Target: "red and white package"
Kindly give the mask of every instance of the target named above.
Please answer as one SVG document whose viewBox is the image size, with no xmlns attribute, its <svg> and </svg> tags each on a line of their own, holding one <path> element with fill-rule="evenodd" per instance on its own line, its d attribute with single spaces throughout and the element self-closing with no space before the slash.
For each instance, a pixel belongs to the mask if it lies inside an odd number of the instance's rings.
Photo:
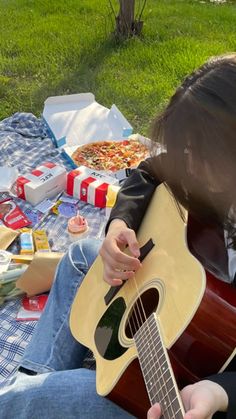
<svg viewBox="0 0 236 419">
<path fill-rule="evenodd" d="M 6 200 L 8 201 L 1 202 L 0 205 L 0 218 L 6 226 L 14 230 L 22 228 L 31 224 L 31 221 L 30 221 L 19 207 L 13 200 Z"/>
<path fill-rule="evenodd" d="M 25 296 L 22 300 L 22 305 L 25 310 L 36 311 L 43 311 L 44 308 L 46 304 L 48 297 L 48 295 L 44 294 L 40 295 L 38 295 L 30 297 Z"/>
<path fill-rule="evenodd" d="M 67 174 L 65 168 L 57 164 L 50 162 L 45 162 L 40 166 L 28 173 L 23 176 L 18 177 L 16 184 L 18 198 L 19 197 L 29 202 L 33 205 L 36 205 L 40 202 L 47 198 L 50 198 L 65 190 L 66 186 L 66 182 Z"/>
<path fill-rule="evenodd" d="M 78 198 L 82 201 L 89 203 L 97 207 L 102 208 L 106 206 L 106 197 L 109 185 L 114 184 L 116 185 L 120 182 L 115 178 L 102 174 L 92 169 L 90 169 L 84 166 L 80 166 L 80 167 L 70 172 L 67 177 L 67 193 L 72 196 Z"/>
<path fill-rule="evenodd" d="M 48 295 L 38 295 L 40 296 L 27 297 L 27 296 L 23 297 L 22 301 L 22 305 L 19 310 L 17 314 L 16 320 L 19 321 L 31 321 L 38 320 L 40 317 L 43 311 L 47 301 L 48 297 Z"/>
</svg>

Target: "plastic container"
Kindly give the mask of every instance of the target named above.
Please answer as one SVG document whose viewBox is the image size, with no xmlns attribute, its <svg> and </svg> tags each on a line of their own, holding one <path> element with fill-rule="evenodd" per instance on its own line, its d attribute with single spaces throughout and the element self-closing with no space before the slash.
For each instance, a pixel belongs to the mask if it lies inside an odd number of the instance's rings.
<svg viewBox="0 0 236 419">
<path fill-rule="evenodd" d="M 0 273 L 7 271 L 9 264 L 11 260 L 11 253 L 4 250 L 0 250 Z"/>
</svg>

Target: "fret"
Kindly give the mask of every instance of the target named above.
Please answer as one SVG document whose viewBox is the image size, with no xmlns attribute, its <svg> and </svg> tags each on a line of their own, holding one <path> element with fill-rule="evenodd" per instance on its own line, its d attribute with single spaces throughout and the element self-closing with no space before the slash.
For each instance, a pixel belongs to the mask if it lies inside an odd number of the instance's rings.
<svg viewBox="0 0 236 419">
<path fill-rule="evenodd" d="M 151 340 L 151 344 L 147 344 L 147 343 L 143 341 L 139 341 L 139 349 L 142 353 L 142 359 L 146 360 L 147 358 L 148 360 L 152 359 L 152 357 L 156 356 L 156 357 L 160 356 L 163 352 L 163 348 L 161 344 L 160 346 L 160 343 L 153 340 L 150 333 L 148 332 L 149 337 Z"/>
<path fill-rule="evenodd" d="M 170 373 L 168 364 L 166 360 L 166 356 L 165 353 L 161 353 L 163 354 L 158 358 L 159 357 L 154 358 L 153 356 L 152 361 L 153 362 L 147 362 L 148 365 L 145 364 L 143 360 L 140 360 L 140 363 L 142 370 L 144 376 L 147 377 L 151 374 L 151 375 L 156 374 L 155 369 L 156 371 L 156 367 L 158 367 L 159 377 L 161 380 L 164 375 L 165 374 Z"/>
<path fill-rule="evenodd" d="M 157 358 L 163 354 L 163 349 L 162 344 L 159 339 L 158 343 L 156 340 L 152 339 L 152 336 L 148 330 L 148 335 L 149 341 L 151 336 L 151 342 L 146 342 L 146 339 L 145 341 L 143 340 L 145 339 L 139 340 L 139 349 L 142 353 L 142 358 L 145 362 L 147 358 L 149 362 L 154 356 L 157 357 Z M 154 352 L 151 351 L 153 350 Z"/>
<path fill-rule="evenodd" d="M 160 380 L 164 379 L 165 385 L 168 384 L 169 380 L 171 380 L 171 376 L 169 372 L 170 371 L 165 371 L 167 372 L 164 372 L 164 374 L 161 375 Z M 146 383 L 148 386 L 150 382 L 151 384 L 151 379 L 153 382 L 153 378 L 157 378 L 156 377 L 153 373 L 151 376 L 145 375 L 146 379 Z M 165 377 L 165 373 L 167 375 L 167 377 Z"/>
<path fill-rule="evenodd" d="M 158 402 L 160 403 L 162 410 L 162 419 L 183 419 L 184 410 L 183 409 L 174 378 L 166 349 L 162 341 L 155 313 L 153 313 L 141 326 L 139 330 L 135 333 L 134 338 L 139 358 L 140 365 L 151 404 Z"/>
<path fill-rule="evenodd" d="M 154 379 L 155 381 L 150 382 L 152 383 L 147 384 L 147 388 L 150 396 L 150 399 L 153 400 L 157 398 L 158 396 L 158 400 L 160 404 L 166 397 L 166 387 L 165 389 L 163 385 L 161 385 L 158 387 L 155 379 Z M 174 392 L 172 399 L 173 399 L 173 401 L 176 396 Z M 174 389 L 175 392 L 175 387 L 171 387 L 170 391 L 171 391 Z M 171 381 L 171 377 L 170 376 L 168 381 Z"/>
<path fill-rule="evenodd" d="M 164 406 L 164 409 L 163 410 L 165 411 L 169 409 L 173 409 L 173 407 L 176 400 L 177 402 L 177 396 L 175 396 L 175 398 L 170 401 L 172 402 L 167 403 L 165 399 L 160 400 L 159 403 Z M 179 407 L 179 405 L 176 406 Z"/>
<path fill-rule="evenodd" d="M 159 403 L 162 403 L 164 399 L 165 398 L 159 398 Z M 174 400 L 174 399 L 173 398 L 173 400 Z"/>
<path fill-rule="evenodd" d="M 144 328 L 142 324 L 143 329 L 142 330 L 144 334 L 146 332 L 151 333 L 152 337 L 152 340 L 155 341 L 155 340 L 161 343 L 160 335 L 159 335 L 158 331 L 154 325 L 151 325 L 151 327 L 148 327 L 148 325 L 146 325 L 146 322 L 143 324 L 147 326 L 145 327 Z M 148 335 L 143 335 L 142 338 L 146 340 L 146 345 L 149 342 Z"/>
<path fill-rule="evenodd" d="M 162 348 L 162 344 L 160 340 L 152 336 L 152 332 L 148 330 L 144 332 L 148 335 L 144 337 L 139 342 L 140 348 L 142 348 L 142 351 L 144 355 L 148 352 L 151 346 L 155 346 L 156 351 L 158 352 L 164 348 Z M 151 343 L 147 338 L 149 337 L 149 339 L 151 335 L 152 337 Z"/>
<path fill-rule="evenodd" d="M 156 400 L 158 397 L 158 401 L 160 402 L 167 398 L 167 393 L 168 395 L 168 399 L 173 400 L 175 400 L 176 396 L 176 390 L 174 385 L 173 384 L 172 378 L 171 376 L 168 382 L 161 381 L 163 382 L 158 386 L 159 382 L 155 382 L 155 384 L 151 390 L 150 387 L 147 387 L 149 393 L 152 400 L 155 398 Z"/>
<path fill-rule="evenodd" d="M 150 352 L 150 351 L 152 348 L 155 349 L 155 353 L 151 355 L 154 356 L 154 355 L 156 356 L 162 353 L 163 353 L 163 348 L 159 345 L 155 345 L 155 341 L 153 341 L 151 345 L 145 345 L 142 341 L 139 345 L 139 347 L 142 352 L 142 359 L 144 359 L 148 358 L 149 360 Z"/>
<path fill-rule="evenodd" d="M 151 381 L 148 382 L 145 380 L 147 388 L 150 394 L 152 392 L 157 392 L 157 387 L 159 391 L 162 390 L 163 385 L 161 384 L 164 382 L 160 383 L 160 379 L 157 383 L 156 378 L 157 377 L 153 376 Z M 168 384 L 169 380 L 169 378 L 167 382 Z M 157 385 L 160 384 L 159 386 Z"/>
<path fill-rule="evenodd" d="M 161 389 L 164 382 L 164 385 L 168 391 L 171 391 L 173 386 L 172 378 L 170 373 L 169 370 L 168 370 L 161 374 L 157 377 L 157 374 L 152 372 L 151 374 L 147 375 L 143 375 L 148 389 L 150 391 L 153 385 L 155 385 L 155 387 Z"/>
<path fill-rule="evenodd" d="M 166 361 L 165 355 L 162 350 L 162 352 L 160 356 L 158 356 L 154 353 L 152 353 L 152 357 L 149 358 L 148 356 L 144 358 L 139 362 L 142 363 L 144 373 L 149 371 L 152 369 L 153 365 L 158 364 L 160 368 L 162 368 L 163 371 L 165 369 L 165 365 Z M 155 350 L 155 348 L 151 348 L 151 351 L 154 352 Z"/>
<path fill-rule="evenodd" d="M 178 407 L 173 406 L 173 405 L 168 407 L 168 409 L 162 406 L 162 417 L 160 418 L 175 419 L 183 419 L 183 413 L 178 403 Z"/>
<path fill-rule="evenodd" d="M 150 355 L 150 347 L 151 345 L 147 342 L 144 342 L 140 343 L 140 345 L 141 348 L 143 343 L 143 347 L 144 347 L 142 351 L 143 355 L 144 358 L 147 353 L 147 356 Z M 156 341 L 152 339 L 153 342 L 152 342 L 152 346 L 155 346 L 155 353 L 158 354 L 158 353 L 163 351 L 161 342 L 156 342 Z M 153 345 L 154 341 L 155 343 L 155 345 Z"/>
<path fill-rule="evenodd" d="M 153 368 L 153 364 L 158 363 L 159 366 L 164 365 L 165 361 L 165 355 L 162 350 L 162 352 L 160 356 L 156 356 L 156 354 L 152 355 L 152 357 L 148 357 L 148 354 L 146 357 L 142 358 L 142 360 L 140 363 L 142 362 L 143 368 L 143 373 L 148 373 Z M 155 349 L 153 348 L 150 350 L 154 351 Z"/>
</svg>

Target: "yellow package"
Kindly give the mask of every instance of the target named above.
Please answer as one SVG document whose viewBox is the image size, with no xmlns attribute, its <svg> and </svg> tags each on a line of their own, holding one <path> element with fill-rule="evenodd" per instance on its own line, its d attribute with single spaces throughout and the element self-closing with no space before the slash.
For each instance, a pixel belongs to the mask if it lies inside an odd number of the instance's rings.
<svg viewBox="0 0 236 419">
<path fill-rule="evenodd" d="M 108 218 L 110 214 L 112 208 L 115 204 L 118 192 L 120 188 L 120 186 L 116 185 L 109 185 L 106 197 L 106 217 Z"/>
<path fill-rule="evenodd" d="M 47 235 L 45 230 L 36 230 L 32 232 L 34 233 L 33 234 L 36 251 L 41 252 L 49 252 L 50 250 L 50 246 L 48 240 Z"/>
</svg>

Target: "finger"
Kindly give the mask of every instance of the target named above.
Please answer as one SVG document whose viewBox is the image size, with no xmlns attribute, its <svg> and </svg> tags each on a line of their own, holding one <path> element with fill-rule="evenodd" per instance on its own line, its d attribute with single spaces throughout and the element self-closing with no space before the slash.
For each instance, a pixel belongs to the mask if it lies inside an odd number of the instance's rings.
<svg viewBox="0 0 236 419">
<path fill-rule="evenodd" d="M 105 248 L 101 248 L 99 253 L 103 260 L 104 265 L 108 265 L 112 267 L 114 269 L 127 270 L 131 270 L 136 271 L 140 268 L 141 264 L 139 260 L 139 259 L 124 253 L 117 247 L 112 249 L 111 248 L 108 252 Z"/>
<path fill-rule="evenodd" d="M 121 233 L 119 238 L 123 243 L 127 244 L 132 255 L 137 258 L 141 255 L 140 254 L 139 244 L 136 237 L 134 230 L 128 229 Z"/>
<path fill-rule="evenodd" d="M 189 411 L 184 415 L 184 419 L 212 419 L 212 415 L 209 416 L 207 413 L 207 415 L 203 412 L 199 411 L 201 410 L 195 409 L 193 409 Z"/>
<path fill-rule="evenodd" d="M 157 403 L 155 403 L 149 410 L 147 414 L 147 419 L 159 419 L 161 416 L 161 409 L 159 404 Z"/>
<path fill-rule="evenodd" d="M 126 280 L 130 279 L 134 276 L 134 272 L 132 271 L 119 271 L 106 268 L 104 271 L 103 277 L 105 281 L 109 284 L 113 286 L 117 285 L 121 285 L 124 280 Z"/>
<path fill-rule="evenodd" d="M 129 266 L 123 264 L 120 264 L 115 261 L 111 258 L 106 256 L 106 260 L 103 260 L 103 265 L 104 269 L 103 276 L 104 280 L 110 284 L 111 285 L 117 285 L 117 280 L 115 284 L 113 279 L 119 279 L 120 281 L 127 280 L 134 277 L 136 269 L 136 267 L 132 262 L 131 266 L 131 270 Z M 139 260 L 137 258 L 137 267 L 139 268 L 141 265 Z"/>
<path fill-rule="evenodd" d="M 141 266 L 141 262 L 136 258 L 127 258 L 123 257 L 114 259 L 113 258 L 108 256 L 106 260 L 104 261 L 104 265 L 110 266 L 110 268 L 114 270 L 125 271 L 131 271 L 136 272 Z"/>
<path fill-rule="evenodd" d="M 104 281 L 108 284 L 113 287 L 122 285 L 123 282 L 121 282 L 123 281 L 117 278 L 113 278 L 107 277 L 104 275 Z"/>
</svg>

